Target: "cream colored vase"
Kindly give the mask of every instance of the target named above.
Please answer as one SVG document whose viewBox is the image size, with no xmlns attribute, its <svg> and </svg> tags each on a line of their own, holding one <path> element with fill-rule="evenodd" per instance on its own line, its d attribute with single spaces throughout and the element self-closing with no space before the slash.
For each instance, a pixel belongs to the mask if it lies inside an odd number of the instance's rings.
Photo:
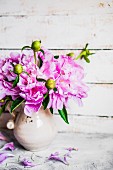
<svg viewBox="0 0 113 170">
<path fill-rule="evenodd" d="M 50 112 L 49 109 L 44 110 L 42 106 L 41 108 L 37 113 L 33 113 L 31 117 L 25 115 L 23 112 L 19 114 L 16 120 L 15 125 L 14 131 L 14 135 L 19 143 L 26 149 L 30 151 L 37 151 L 42 150 L 46 148 L 47 148 L 54 138 L 57 132 L 57 130 L 53 116 Z"/>
</svg>

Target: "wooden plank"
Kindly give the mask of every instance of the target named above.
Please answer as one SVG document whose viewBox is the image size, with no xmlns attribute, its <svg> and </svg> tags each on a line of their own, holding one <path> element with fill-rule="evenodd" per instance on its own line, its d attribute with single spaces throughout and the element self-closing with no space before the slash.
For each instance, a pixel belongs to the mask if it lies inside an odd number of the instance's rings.
<svg viewBox="0 0 113 170">
<path fill-rule="evenodd" d="M 93 56 L 89 57 L 91 61 L 90 64 L 89 64 L 82 60 L 81 62 L 79 59 L 80 64 L 83 65 L 83 66 L 85 70 L 85 77 L 84 81 L 88 83 L 113 83 L 113 50 L 96 50 L 94 51 L 95 50 L 91 51 L 96 53 Z M 72 51 L 73 53 L 74 51 L 77 56 L 80 52 L 81 51 L 67 50 L 51 50 L 51 52 L 55 55 L 67 54 Z M 10 51 L 15 51 L 15 50 L 0 50 L 0 56 L 7 55 L 9 55 Z M 19 50 L 16 50 L 16 52 L 17 51 Z"/>
<path fill-rule="evenodd" d="M 112 32 L 113 28 L 113 14 L 109 15 L 89 15 L 86 17 L 85 15 L 67 16 L 34 16 L 25 16 L 27 17 L 20 16 L 0 17 L 0 36 L 2 41 L 0 41 L 0 48 L 19 48 L 26 44 L 31 44 L 29 43 L 33 41 L 31 40 L 41 39 L 43 43 L 47 48 L 59 49 L 82 48 L 88 41 L 90 49 L 91 48 L 101 48 L 101 49 L 105 48 L 109 49 L 113 48 L 113 36 Z"/>
<path fill-rule="evenodd" d="M 59 132 L 65 132 L 63 133 L 67 132 L 86 133 L 100 133 L 113 134 L 113 118 L 107 118 L 92 116 L 82 116 L 68 115 L 69 123 L 69 125 L 64 122 L 61 118 L 60 115 L 55 115 L 56 124 Z M 93 114 L 93 109 L 92 112 Z"/>
<path fill-rule="evenodd" d="M 74 101 L 70 100 L 70 105 L 69 103 L 70 108 L 69 109 L 69 113 L 74 114 L 87 115 L 91 115 L 108 116 L 113 116 L 113 106 L 112 108 L 113 102 L 113 85 L 97 84 L 91 84 L 93 85 L 89 85 L 89 89 L 88 96 L 87 98 L 83 99 L 83 105 L 84 106 L 80 107 L 77 105 L 76 105 Z"/>
<path fill-rule="evenodd" d="M 109 14 L 113 12 L 113 2 L 112 0 L 106 1 L 108 0 L 99 1 L 101 0 L 94 0 L 96 1 L 90 0 L 85 1 L 81 0 L 75 0 L 77 1 L 71 0 L 61 0 L 63 1 L 58 0 L 54 1 L 54 4 L 52 0 L 41 1 L 39 0 L 31 0 L 33 1 L 27 0 L 9 0 L 11 1 L 5 0 L 1 0 L 0 3 L 0 15 L 67 15 L 86 14 L 106 14 L 104 13 Z"/>
</svg>

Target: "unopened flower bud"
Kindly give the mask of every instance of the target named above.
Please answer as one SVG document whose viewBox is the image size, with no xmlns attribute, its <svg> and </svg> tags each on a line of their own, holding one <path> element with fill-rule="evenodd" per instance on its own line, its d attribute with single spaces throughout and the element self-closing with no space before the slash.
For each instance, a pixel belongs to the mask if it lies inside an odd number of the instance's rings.
<svg viewBox="0 0 113 170">
<path fill-rule="evenodd" d="M 1 99 L 0 102 L 3 103 L 6 101 L 3 99 Z"/>
<path fill-rule="evenodd" d="M 31 48 L 36 52 L 40 50 L 41 48 L 41 42 L 36 40 L 37 41 L 32 42 Z"/>
<path fill-rule="evenodd" d="M 70 53 L 68 53 L 67 56 L 74 57 L 76 55 L 72 52 Z"/>
<path fill-rule="evenodd" d="M 14 67 L 14 73 L 19 75 L 20 74 L 23 72 L 23 66 L 20 64 L 16 64 Z"/>
<path fill-rule="evenodd" d="M 7 128 L 10 129 L 14 129 L 14 119 L 13 121 L 12 119 L 8 121 L 7 124 Z"/>
<path fill-rule="evenodd" d="M 49 89 L 54 89 L 56 85 L 55 81 L 52 79 L 48 79 L 46 82 L 45 86 Z"/>
<path fill-rule="evenodd" d="M 86 50 L 85 52 L 84 50 L 82 53 L 81 51 L 81 56 L 86 56 L 87 54 Z"/>
</svg>

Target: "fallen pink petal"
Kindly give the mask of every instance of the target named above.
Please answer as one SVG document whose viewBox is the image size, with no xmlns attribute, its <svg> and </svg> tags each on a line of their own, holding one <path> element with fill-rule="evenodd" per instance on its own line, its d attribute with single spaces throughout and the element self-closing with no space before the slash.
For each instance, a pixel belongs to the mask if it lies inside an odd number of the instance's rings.
<svg viewBox="0 0 113 170">
<path fill-rule="evenodd" d="M 5 161 L 8 157 L 14 157 L 14 155 L 9 153 L 0 153 L 0 164 Z"/>
<path fill-rule="evenodd" d="M 24 159 L 20 162 L 21 164 L 22 165 L 28 168 L 37 166 L 37 165 L 30 161 L 26 159 Z"/>
<path fill-rule="evenodd" d="M 0 140 L 7 141 L 9 140 L 0 132 Z"/>
<path fill-rule="evenodd" d="M 70 151 L 63 156 L 66 157 L 73 158 L 71 156 L 71 152 Z"/>
<path fill-rule="evenodd" d="M 67 148 L 65 149 L 71 152 L 72 151 L 78 151 L 78 148 L 68 147 L 70 148 Z"/>
<path fill-rule="evenodd" d="M 48 159 L 48 160 L 52 160 L 61 162 L 65 164 L 65 165 L 69 165 L 69 163 L 67 161 L 66 156 L 59 156 L 61 155 L 57 152 L 54 152 L 56 153 L 50 155 Z"/>
<path fill-rule="evenodd" d="M 68 151 L 64 156 L 65 157 L 70 157 L 71 159 L 71 152 L 74 151 L 78 151 L 78 148 L 76 148 L 70 147 L 65 149 Z"/>
<path fill-rule="evenodd" d="M 11 150 L 11 151 L 15 150 L 15 147 L 13 142 L 9 142 L 11 143 L 6 143 L 0 150 Z"/>
</svg>

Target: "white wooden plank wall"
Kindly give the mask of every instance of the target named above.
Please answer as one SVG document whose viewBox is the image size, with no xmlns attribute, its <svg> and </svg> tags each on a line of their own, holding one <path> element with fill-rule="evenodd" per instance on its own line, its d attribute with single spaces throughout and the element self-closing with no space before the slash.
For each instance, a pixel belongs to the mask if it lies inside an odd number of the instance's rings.
<svg viewBox="0 0 113 170">
<path fill-rule="evenodd" d="M 79 50 L 83 48 L 86 43 L 89 43 L 89 48 L 96 53 L 95 55 L 90 57 L 92 63 L 88 64 L 83 61 L 82 63 L 85 69 L 86 76 L 85 81 L 89 85 L 90 89 L 88 98 L 84 100 L 84 106 L 80 108 L 71 102 L 71 107 L 69 113 L 70 125 L 65 125 L 60 119 L 58 115 L 56 115 L 57 123 L 60 127 L 59 130 L 64 132 L 69 131 L 82 132 L 113 133 L 113 0 L 86 0 L 88 1 L 80 0 L 36 0 L 0 0 L 0 55 L 8 54 L 10 50 L 18 50 L 25 45 L 30 45 L 31 41 L 40 38 L 42 41 L 43 45 L 52 50 L 53 54 L 65 54 L 71 51 L 78 53 Z"/>
</svg>

